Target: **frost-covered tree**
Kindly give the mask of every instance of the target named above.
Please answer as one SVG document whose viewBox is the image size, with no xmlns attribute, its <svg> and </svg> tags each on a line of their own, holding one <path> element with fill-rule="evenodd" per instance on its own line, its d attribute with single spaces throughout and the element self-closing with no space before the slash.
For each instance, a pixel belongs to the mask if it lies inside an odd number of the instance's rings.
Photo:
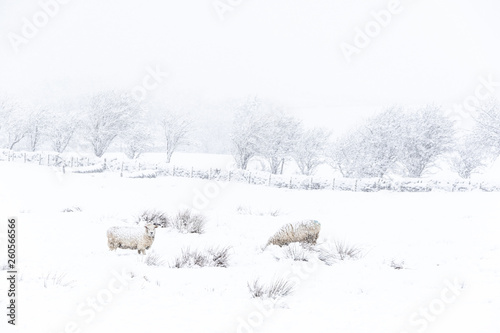
<svg viewBox="0 0 500 333">
<path fill-rule="evenodd" d="M 73 112 L 65 110 L 59 110 L 56 112 L 51 112 L 49 119 L 50 119 L 49 130 L 47 136 L 51 144 L 53 150 L 59 153 L 64 152 L 74 136 L 76 131 L 81 125 L 81 121 L 77 114 Z"/>
<path fill-rule="evenodd" d="M 251 158 L 257 154 L 260 142 L 263 136 L 263 130 L 267 123 L 267 117 L 263 111 L 263 102 L 256 97 L 249 97 L 235 109 L 236 110 L 231 131 L 231 150 L 238 168 L 242 169 L 246 169 Z"/>
<path fill-rule="evenodd" d="M 418 178 L 431 167 L 435 166 L 436 161 L 445 154 L 451 151 L 453 147 L 454 137 L 454 126 L 452 121 L 443 115 L 440 108 L 433 106 L 427 106 L 406 114 L 401 125 L 402 131 L 400 139 L 402 143 L 398 160 L 406 170 L 406 176 Z"/>
<path fill-rule="evenodd" d="M 166 162 L 170 163 L 172 155 L 179 146 L 189 143 L 188 139 L 188 135 L 192 129 L 192 122 L 187 115 L 182 113 L 167 109 L 162 115 L 160 123 L 162 128 L 163 136 L 165 141 L 166 147 L 166 153 L 167 155 Z"/>
<path fill-rule="evenodd" d="M 49 128 L 50 122 L 49 115 L 46 109 L 38 106 L 33 107 L 27 116 L 26 131 L 26 135 L 27 139 L 28 149 L 33 152 L 37 149 L 38 146 L 41 142 L 43 136 L 49 132 Z"/>
<path fill-rule="evenodd" d="M 267 122 L 263 128 L 261 140 L 259 140 L 258 148 L 257 148 L 259 155 L 265 158 L 270 165 L 271 173 L 275 174 L 282 173 L 285 162 L 292 154 L 296 146 L 301 128 L 301 123 L 293 117 L 279 110 L 277 110 L 269 114 Z"/>
<path fill-rule="evenodd" d="M 330 163 L 334 169 L 338 170 L 344 177 L 353 178 L 376 177 L 382 177 L 392 169 L 396 163 L 401 145 L 401 128 L 403 120 L 402 109 L 393 107 L 386 110 L 380 114 L 367 120 L 360 126 L 354 130 L 349 132 L 334 142 L 329 152 Z"/>
<path fill-rule="evenodd" d="M 320 164 L 324 163 L 325 152 L 330 136 L 330 132 L 322 128 L 312 128 L 314 129 L 303 130 L 300 135 L 297 144 L 296 144 L 292 154 L 300 170 L 303 175 L 311 175 Z"/>
<path fill-rule="evenodd" d="M 83 136 L 92 146 L 94 154 L 98 157 L 102 156 L 116 137 L 120 134 L 128 130 L 137 120 L 137 116 L 140 110 L 139 104 L 128 94 L 120 93 L 112 91 L 99 93 L 91 97 L 88 102 L 85 116 L 82 122 Z"/>
<path fill-rule="evenodd" d="M 500 154 L 500 104 L 496 101 L 492 100 L 485 103 L 478 108 L 476 117 L 475 118 L 475 126 L 472 133 L 475 142 L 480 142 L 490 154 L 497 156 Z"/>
<path fill-rule="evenodd" d="M 457 142 L 454 153 L 450 159 L 451 167 L 453 171 L 457 172 L 459 176 L 465 179 L 469 179 L 473 173 L 480 172 L 481 169 L 486 166 L 489 158 L 489 155 L 483 144 L 477 141 L 473 135 L 467 135 Z"/>
<path fill-rule="evenodd" d="M 149 148 L 151 144 L 152 136 L 148 127 L 144 122 L 138 122 L 129 130 L 122 136 L 122 140 L 124 144 L 124 152 L 127 157 L 131 159 L 136 159 L 144 152 Z"/>
<path fill-rule="evenodd" d="M 17 144 L 26 136 L 28 128 L 28 123 L 25 108 L 20 105 L 17 101 L 7 98 L 0 100 L 0 115 L 2 118 L 0 129 L 3 139 L 3 146 L 8 149 L 13 149 L 16 144 Z"/>
</svg>

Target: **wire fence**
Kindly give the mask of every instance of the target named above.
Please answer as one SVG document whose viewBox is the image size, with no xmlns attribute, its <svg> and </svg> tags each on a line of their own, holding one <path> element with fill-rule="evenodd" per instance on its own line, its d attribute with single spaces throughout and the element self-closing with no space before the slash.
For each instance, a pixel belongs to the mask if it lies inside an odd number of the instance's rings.
<svg viewBox="0 0 500 333">
<path fill-rule="evenodd" d="M 60 154 L 41 152 L 17 152 L 5 149 L 0 155 L 0 161 L 34 164 L 55 167 L 64 173 L 95 173 L 112 172 L 119 173 L 120 177 L 135 178 L 179 177 L 204 179 L 208 180 L 243 183 L 289 189 L 318 190 L 328 190 L 362 192 L 393 191 L 398 192 L 425 192 L 436 191 L 459 192 L 478 191 L 495 192 L 500 191 L 500 184 L 492 182 L 474 181 L 462 179 L 452 180 L 421 179 L 407 178 L 398 180 L 381 178 L 358 179 L 350 178 L 329 178 L 318 176 L 292 175 L 278 175 L 263 171 L 251 171 L 238 169 L 226 170 L 219 168 L 209 168 L 205 169 L 137 160 L 128 160 L 117 158 L 101 158 L 85 156 L 74 154 Z"/>
</svg>

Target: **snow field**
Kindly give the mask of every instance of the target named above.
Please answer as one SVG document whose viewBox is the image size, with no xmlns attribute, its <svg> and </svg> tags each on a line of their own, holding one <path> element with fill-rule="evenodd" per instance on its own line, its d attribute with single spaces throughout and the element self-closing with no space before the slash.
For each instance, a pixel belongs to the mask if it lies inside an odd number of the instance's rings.
<svg viewBox="0 0 500 333">
<path fill-rule="evenodd" d="M 2 216 L 17 214 L 20 222 L 19 241 L 20 253 L 19 312 L 20 332 L 107 332 L 111 331 L 238 332 L 417 332 L 423 329 L 427 332 L 497 332 L 500 324 L 495 315 L 500 309 L 500 268 L 498 193 L 439 193 L 365 193 L 289 190 L 233 183 L 215 185 L 206 180 L 170 177 L 151 179 L 126 179 L 112 173 L 94 174 L 60 174 L 49 168 L 30 165 L 2 163 L 0 169 Z M 160 266 L 147 266 L 145 257 L 132 250 L 108 251 L 106 229 L 114 225 L 129 225 L 144 209 L 160 209 L 172 215 L 187 205 L 207 217 L 206 233 L 202 234 L 181 234 L 171 229 L 157 229 L 155 242 L 147 254 L 154 253 L 166 262 Z M 266 242 L 282 225 L 312 218 L 321 222 L 320 246 L 332 246 L 336 239 L 363 249 L 364 256 L 357 260 L 340 261 L 329 267 L 313 257 L 309 262 L 297 262 L 283 257 L 283 249 L 273 246 L 263 249 Z M 177 269 L 168 267 L 183 248 L 200 249 L 230 246 L 230 266 L 226 268 L 189 268 Z M 257 279 L 265 284 L 281 276 L 296 282 L 294 292 L 272 305 L 270 300 L 252 299 L 246 284 Z M 456 296 L 450 304 L 440 299 L 450 284 L 460 286 L 456 295 L 446 291 L 447 300 Z M 207 187 L 219 186 L 218 194 L 200 199 Z M 403 269 L 392 269 L 390 261 L 403 262 Z M 81 211 L 61 212 L 69 207 L 79 207 Z M 4 298 L 0 296 L 0 307 L 4 308 Z"/>
</svg>

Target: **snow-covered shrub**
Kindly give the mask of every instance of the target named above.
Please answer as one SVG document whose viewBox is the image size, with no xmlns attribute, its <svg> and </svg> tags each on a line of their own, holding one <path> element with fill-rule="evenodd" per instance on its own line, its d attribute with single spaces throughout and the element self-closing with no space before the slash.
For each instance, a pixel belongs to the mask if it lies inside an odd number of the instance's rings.
<svg viewBox="0 0 500 333">
<path fill-rule="evenodd" d="M 319 250 L 318 255 L 318 259 L 325 263 L 326 265 L 330 266 L 334 264 L 338 261 L 338 258 L 336 252 L 330 247 L 326 248 L 322 246 Z"/>
<path fill-rule="evenodd" d="M 149 266 L 163 266 L 165 263 L 165 261 L 162 256 L 159 255 L 152 251 L 145 257 L 144 262 Z"/>
<path fill-rule="evenodd" d="M 295 242 L 315 244 L 318 238 L 321 226 L 319 222 L 315 220 L 310 220 L 292 224 L 288 224 L 284 226 L 273 236 L 269 240 L 267 244 L 268 245 L 272 244 L 273 245 L 283 246 Z"/>
<path fill-rule="evenodd" d="M 170 267 L 177 268 L 207 267 L 228 267 L 229 253 L 230 247 L 224 247 L 222 248 L 209 248 L 204 251 L 192 250 L 188 248 L 182 249 L 181 255 L 175 258 L 174 262 Z"/>
<path fill-rule="evenodd" d="M 247 281 L 247 285 L 252 298 L 270 298 L 275 299 L 286 296 L 292 293 L 294 285 L 289 281 L 284 278 L 280 278 L 272 281 L 267 285 L 261 284 L 258 279 L 251 283 Z"/>
<path fill-rule="evenodd" d="M 56 272 L 54 273 L 50 272 L 42 275 L 41 278 L 42 279 L 44 288 L 61 286 L 62 287 L 70 287 L 76 282 L 73 280 L 68 280 L 66 277 L 66 273 L 60 273 Z"/>
<path fill-rule="evenodd" d="M 166 228 L 170 225 L 170 221 L 167 214 L 164 212 L 158 210 L 152 209 L 150 210 L 146 210 L 139 215 L 136 222 L 138 224 L 153 224 L 158 226 L 162 228 Z"/>
<path fill-rule="evenodd" d="M 349 244 L 344 241 L 338 241 L 338 240 L 334 242 L 337 258 L 340 260 L 353 259 L 357 259 L 362 258 L 363 254 L 361 249 L 354 245 Z"/>
<path fill-rule="evenodd" d="M 190 209 L 186 209 L 179 212 L 173 220 L 171 225 L 180 232 L 185 233 L 196 233 L 200 234 L 204 233 L 204 229 L 205 227 L 206 221 L 205 217 L 199 214 L 194 214 Z"/>
<path fill-rule="evenodd" d="M 81 212 L 82 210 L 81 208 L 77 206 L 72 206 L 74 207 L 69 207 L 62 210 L 62 212 Z"/>
<path fill-rule="evenodd" d="M 292 259 L 295 261 L 308 261 L 310 257 L 310 253 L 308 249 L 303 247 L 300 243 L 292 243 L 287 246 L 283 247 L 283 254 L 285 258 Z"/>
<path fill-rule="evenodd" d="M 403 269 L 404 267 L 404 261 L 397 261 L 393 259 L 391 262 L 390 267 L 396 269 L 396 270 Z"/>
<path fill-rule="evenodd" d="M 263 216 L 267 215 L 275 217 L 281 215 L 281 211 L 278 209 L 271 209 L 267 211 L 261 211 L 255 210 L 248 206 L 245 206 L 239 205 L 236 210 L 238 214 L 245 215 L 256 215 Z"/>
</svg>

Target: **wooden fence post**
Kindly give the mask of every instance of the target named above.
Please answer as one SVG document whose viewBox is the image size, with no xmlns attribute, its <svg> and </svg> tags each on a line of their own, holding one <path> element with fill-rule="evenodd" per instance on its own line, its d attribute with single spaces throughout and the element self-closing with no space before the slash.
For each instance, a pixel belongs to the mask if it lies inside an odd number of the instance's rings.
<svg viewBox="0 0 500 333">
<path fill-rule="evenodd" d="M 73 161 L 74 159 L 72 155 L 70 164 L 73 169 Z"/>
</svg>

